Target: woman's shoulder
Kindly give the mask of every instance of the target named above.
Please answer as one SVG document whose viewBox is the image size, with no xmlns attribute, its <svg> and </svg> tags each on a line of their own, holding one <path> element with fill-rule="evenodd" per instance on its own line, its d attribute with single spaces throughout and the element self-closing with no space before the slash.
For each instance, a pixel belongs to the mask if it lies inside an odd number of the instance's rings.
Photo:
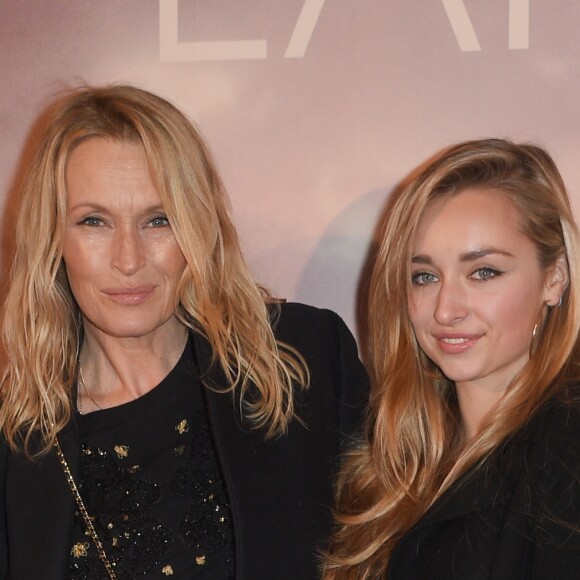
<svg viewBox="0 0 580 580">
<path fill-rule="evenodd" d="M 342 322 L 342 318 L 335 312 L 327 308 L 319 307 L 299 302 L 283 301 L 273 303 L 273 308 L 279 310 L 280 314 L 279 319 L 288 321 L 291 319 L 298 322 L 303 321 L 338 321 Z"/>
<path fill-rule="evenodd" d="M 359 358 L 357 344 L 352 334 L 340 316 L 331 310 L 310 306 L 298 303 L 286 302 L 279 305 L 277 316 L 273 321 L 273 325 L 277 339 L 294 348 L 303 356 L 308 366 L 310 375 L 310 388 L 307 395 L 311 403 L 318 399 L 322 408 L 326 407 L 334 401 L 340 401 L 340 423 L 344 425 L 359 424 L 368 400 L 369 390 L 369 380 L 365 369 Z"/>
<path fill-rule="evenodd" d="M 542 571 L 537 577 L 548 577 L 569 578 L 569 571 L 574 568 L 577 572 L 580 565 L 580 531 L 578 527 L 580 514 L 580 389 L 574 387 L 552 398 L 543 410 L 543 423 L 532 452 L 527 458 L 527 464 L 530 468 L 529 489 L 530 497 L 535 499 L 535 528 L 537 569 Z"/>
<path fill-rule="evenodd" d="M 542 433 L 546 439 L 552 444 L 567 450 L 574 449 L 580 449 L 580 385 L 572 385 L 550 399 L 542 413 L 543 425 Z"/>
<path fill-rule="evenodd" d="M 498 465 L 503 473 L 520 474 L 536 494 L 545 494 L 544 500 L 553 503 L 563 491 L 574 489 L 580 494 L 580 434 L 580 390 L 576 387 L 559 392 L 545 402 L 522 428 L 506 441 L 494 456 L 498 459 Z"/>
<path fill-rule="evenodd" d="M 537 491 L 543 493 L 543 498 L 546 504 L 554 508 L 566 522 L 569 516 L 580 518 L 580 389 L 575 386 L 552 397 L 542 408 L 530 425 L 526 442 L 529 446 L 525 458 L 525 471 Z"/>
<path fill-rule="evenodd" d="M 305 358 L 309 364 L 315 363 L 336 365 L 345 364 L 349 367 L 353 364 L 360 365 L 358 347 L 354 337 L 350 330 L 340 316 L 332 310 L 307 305 L 299 303 L 286 302 L 280 303 L 272 317 L 272 324 L 276 338 L 280 341 L 297 349 Z"/>
<path fill-rule="evenodd" d="M 271 312 L 272 324 L 278 338 L 284 340 L 288 337 L 296 337 L 303 340 L 308 338 L 317 339 L 324 337 L 346 338 L 354 340 L 350 331 L 340 316 L 332 310 L 295 302 L 280 302 L 271 306 Z"/>
</svg>

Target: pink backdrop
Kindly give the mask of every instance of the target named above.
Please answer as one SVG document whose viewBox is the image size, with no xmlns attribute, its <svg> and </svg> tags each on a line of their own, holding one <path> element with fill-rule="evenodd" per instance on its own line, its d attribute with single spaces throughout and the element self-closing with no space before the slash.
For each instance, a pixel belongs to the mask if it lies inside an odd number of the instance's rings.
<svg viewBox="0 0 580 580">
<path fill-rule="evenodd" d="M 463 139 L 492 136 L 535 141 L 547 147 L 562 170 L 576 208 L 580 208 L 580 114 L 577 107 L 580 90 L 580 4 L 575 0 L 243 0 L 0 0 L 0 193 L 5 207 L 26 139 L 40 111 L 58 90 L 84 81 L 95 84 L 121 81 L 137 84 L 171 99 L 197 122 L 213 148 L 228 187 L 247 257 L 258 278 L 278 295 L 336 309 L 354 329 L 357 282 L 375 222 L 390 192 L 411 170 L 442 147 Z"/>
</svg>

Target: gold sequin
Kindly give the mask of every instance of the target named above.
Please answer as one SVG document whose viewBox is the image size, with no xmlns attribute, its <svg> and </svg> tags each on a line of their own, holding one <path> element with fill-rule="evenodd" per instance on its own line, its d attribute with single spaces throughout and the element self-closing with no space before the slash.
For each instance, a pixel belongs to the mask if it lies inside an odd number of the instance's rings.
<svg viewBox="0 0 580 580">
<path fill-rule="evenodd" d="M 115 535 L 115 537 L 113 537 L 111 542 L 113 547 L 116 547 L 118 544 L 118 539 Z"/>
<path fill-rule="evenodd" d="M 177 447 L 174 450 L 175 455 L 180 456 L 182 456 L 185 450 L 186 446 L 185 445 L 181 445 Z"/>
<path fill-rule="evenodd" d="M 183 419 L 176 425 L 175 430 L 176 430 L 181 434 L 182 434 L 189 431 L 189 427 L 187 419 Z"/>
<path fill-rule="evenodd" d="M 165 565 L 162 570 L 163 574 L 167 576 L 172 575 L 174 574 L 173 569 L 171 565 Z"/>
<path fill-rule="evenodd" d="M 89 543 L 87 542 L 80 542 L 75 544 L 74 544 L 71 550 L 71 555 L 75 558 L 86 557 L 88 553 Z"/>
<path fill-rule="evenodd" d="M 119 459 L 125 458 L 128 456 L 129 448 L 127 445 L 115 445 L 114 447 L 114 451 L 115 451 Z"/>
<path fill-rule="evenodd" d="M 205 555 L 201 555 L 203 556 L 197 556 L 196 559 L 196 564 L 200 566 L 204 565 L 206 561 L 206 559 Z"/>
</svg>

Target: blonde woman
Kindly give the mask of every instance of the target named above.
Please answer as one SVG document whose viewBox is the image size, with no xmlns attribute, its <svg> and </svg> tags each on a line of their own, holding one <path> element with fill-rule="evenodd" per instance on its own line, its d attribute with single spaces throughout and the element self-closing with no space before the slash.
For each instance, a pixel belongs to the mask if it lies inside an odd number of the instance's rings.
<svg viewBox="0 0 580 580">
<path fill-rule="evenodd" d="M 224 188 L 205 143 L 186 117 L 163 98 L 130 86 L 75 89 L 48 112 L 45 131 L 22 188 L 10 290 L 6 301 L 2 329 L 8 364 L 1 386 L 0 422 L 3 438 L 0 456 L 0 577 L 13 580 L 103 578 L 304 578 L 318 577 L 318 551 L 331 529 L 332 479 L 344 434 L 354 428 L 360 416 L 366 381 L 353 338 L 339 318 L 331 312 L 274 300 L 255 284 L 241 255 Z"/>
<path fill-rule="evenodd" d="M 349 456 L 339 481 L 338 526 L 326 566 L 326 579 L 468 579 L 579 578 L 580 563 L 580 413 L 578 233 L 562 180 L 550 156 L 538 147 L 497 140 L 465 142 L 448 150 L 424 169 L 393 203 L 379 240 L 380 247 L 371 282 L 369 315 L 373 390 L 366 440 Z"/>
</svg>

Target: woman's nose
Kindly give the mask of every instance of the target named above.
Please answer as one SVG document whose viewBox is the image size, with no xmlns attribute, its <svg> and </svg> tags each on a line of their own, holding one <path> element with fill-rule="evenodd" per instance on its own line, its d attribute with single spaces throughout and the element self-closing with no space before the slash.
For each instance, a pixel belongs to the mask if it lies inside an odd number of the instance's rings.
<svg viewBox="0 0 580 580">
<path fill-rule="evenodd" d="M 440 287 L 435 308 L 434 317 L 439 324 L 447 326 L 453 325 L 462 320 L 466 317 L 469 311 L 468 304 L 468 299 L 465 290 L 460 283 L 443 282 Z"/>
<path fill-rule="evenodd" d="M 122 273 L 128 276 L 134 275 L 144 265 L 144 255 L 143 242 L 138 232 L 133 229 L 124 228 L 126 229 L 119 229 L 113 241 L 113 266 Z"/>
</svg>

